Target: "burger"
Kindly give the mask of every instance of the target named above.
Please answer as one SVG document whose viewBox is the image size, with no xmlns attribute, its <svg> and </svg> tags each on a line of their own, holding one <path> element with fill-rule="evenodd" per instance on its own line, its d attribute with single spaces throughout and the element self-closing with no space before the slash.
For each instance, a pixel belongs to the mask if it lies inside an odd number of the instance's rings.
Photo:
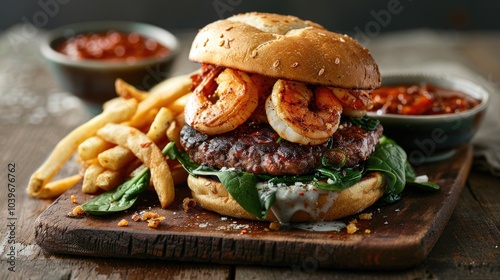
<svg viewBox="0 0 500 280">
<path fill-rule="evenodd" d="M 325 221 L 334 220 L 360 212 L 382 198 L 386 200 L 397 199 L 404 186 L 406 155 L 397 144 L 383 136 L 383 129 L 378 121 L 367 118 L 365 114 L 372 106 L 370 90 L 380 87 L 381 79 L 378 67 L 370 53 L 349 36 L 330 32 L 318 24 L 291 16 L 255 12 L 237 15 L 209 24 L 197 32 L 188 57 L 203 66 L 192 76 L 193 92 L 186 103 L 184 115 L 186 123 L 180 134 L 180 149 L 174 148 L 170 155 L 180 161 L 189 173 L 187 183 L 197 204 L 203 208 L 230 217 L 256 220 L 277 221 L 283 223 Z"/>
</svg>

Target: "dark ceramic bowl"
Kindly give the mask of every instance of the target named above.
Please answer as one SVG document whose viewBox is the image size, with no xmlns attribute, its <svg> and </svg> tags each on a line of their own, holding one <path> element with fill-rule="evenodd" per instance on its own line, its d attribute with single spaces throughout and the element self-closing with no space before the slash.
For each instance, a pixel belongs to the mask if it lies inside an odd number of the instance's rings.
<svg viewBox="0 0 500 280">
<path fill-rule="evenodd" d="M 167 77 L 174 60 L 179 50 L 179 43 L 175 36 L 164 29 L 151 25 L 140 23 L 107 21 L 109 22 L 95 22 L 81 23 L 62 27 L 48 33 L 41 45 L 41 52 L 48 63 L 48 68 L 53 75 L 57 83 L 65 90 L 79 97 L 87 103 L 100 108 L 102 103 L 116 96 L 114 84 L 116 79 L 119 78 L 143 90 L 147 90 Z M 73 59 L 53 49 L 57 44 L 76 35 L 93 32 L 105 32 L 110 30 L 125 32 L 135 32 L 155 40 L 167 47 L 171 50 L 168 56 L 163 57 L 138 59 L 134 62 L 123 60 L 114 61 L 83 59 Z"/>
<path fill-rule="evenodd" d="M 384 127 L 384 134 L 393 139 L 406 150 L 410 162 L 415 165 L 444 159 L 454 154 L 455 149 L 471 141 L 482 121 L 488 104 L 489 92 L 480 84 L 463 78 L 447 75 L 440 75 L 420 73 L 393 73 L 382 76 L 382 85 L 404 85 L 425 83 L 463 92 L 480 101 L 479 105 L 470 110 L 458 113 L 439 115 L 412 116 L 393 114 L 379 114 L 369 111 L 368 116 L 379 119 Z"/>
</svg>

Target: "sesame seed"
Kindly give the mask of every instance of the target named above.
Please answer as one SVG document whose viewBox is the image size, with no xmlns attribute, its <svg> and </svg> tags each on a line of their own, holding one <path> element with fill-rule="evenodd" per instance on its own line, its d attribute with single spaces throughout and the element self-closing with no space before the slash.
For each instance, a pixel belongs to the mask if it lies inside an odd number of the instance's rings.
<svg viewBox="0 0 500 280">
<path fill-rule="evenodd" d="M 229 49 L 230 48 L 230 44 L 233 40 L 234 42 L 234 38 L 230 39 L 227 39 L 226 49 L 227 47 Z"/>
<path fill-rule="evenodd" d="M 225 40 L 221 40 L 219 43 L 219 46 L 223 46 L 225 44 Z"/>
<path fill-rule="evenodd" d="M 318 74 L 318 76 L 324 75 L 323 74 L 325 70 L 323 66 L 319 71 Z"/>
<path fill-rule="evenodd" d="M 203 45 L 205 48 L 209 40 L 209 38 L 206 38 L 206 39 L 203 44 Z"/>
<path fill-rule="evenodd" d="M 336 63 L 337 65 L 340 64 L 340 61 L 339 57 L 336 57 L 335 61 L 335 65 Z"/>
<path fill-rule="evenodd" d="M 251 54 L 251 57 L 254 58 L 257 56 L 257 51 L 255 50 L 253 50 Z"/>
<path fill-rule="evenodd" d="M 341 37 L 339 39 L 341 42 L 345 42 L 345 40 Z"/>
<path fill-rule="evenodd" d="M 275 68 L 277 68 L 279 66 L 280 62 L 281 61 L 278 60 L 274 61 L 273 66 Z"/>
<path fill-rule="evenodd" d="M 232 25 L 231 27 L 229 27 L 224 30 L 229 31 L 234 28 L 233 27 Z"/>
<path fill-rule="evenodd" d="M 297 67 L 299 64 L 298 62 L 294 62 L 291 66 L 293 68 Z"/>
</svg>

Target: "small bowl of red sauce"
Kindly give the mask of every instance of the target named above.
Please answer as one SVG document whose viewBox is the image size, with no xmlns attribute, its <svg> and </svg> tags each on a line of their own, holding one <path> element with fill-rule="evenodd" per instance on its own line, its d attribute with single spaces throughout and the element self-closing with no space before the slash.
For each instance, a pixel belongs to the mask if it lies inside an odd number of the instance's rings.
<svg viewBox="0 0 500 280">
<path fill-rule="evenodd" d="M 41 52 L 48 62 L 48 68 L 53 75 L 57 83 L 65 90 L 78 96 L 88 104 L 100 108 L 102 103 L 116 96 L 114 85 L 116 79 L 120 78 L 142 90 L 147 90 L 167 77 L 176 56 L 179 51 L 179 43 L 176 37 L 168 31 L 159 27 L 142 23 L 114 21 L 96 22 L 81 23 L 62 27 L 49 32 L 41 45 Z"/>
<path fill-rule="evenodd" d="M 470 142 L 479 128 L 487 108 L 489 93 L 483 85 L 474 81 L 455 76 L 418 73 L 395 73 L 382 76 L 382 85 L 379 89 L 372 91 L 374 105 L 367 116 L 379 119 L 384 127 L 384 134 L 393 139 L 406 150 L 409 160 L 412 164 L 417 165 L 427 162 L 445 159 L 454 154 L 457 148 Z"/>
</svg>

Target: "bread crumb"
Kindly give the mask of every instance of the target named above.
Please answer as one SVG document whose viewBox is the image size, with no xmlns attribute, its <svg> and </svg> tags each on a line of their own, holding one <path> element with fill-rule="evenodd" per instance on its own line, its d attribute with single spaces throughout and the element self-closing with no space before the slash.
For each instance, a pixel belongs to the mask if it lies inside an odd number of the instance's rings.
<svg viewBox="0 0 500 280">
<path fill-rule="evenodd" d="M 134 213 L 132 216 L 132 220 L 136 222 L 140 220 L 141 218 L 139 214 L 138 213 Z"/>
<path fill-rule="evenodd" d="M 124 219 L 120 220 L 122 221 L 119 221 L 117 225 L 120 227 L 124 227 L 128 226 L 128 221 Z"/>
<path fill-rule="evenodd" d="M 350 223 L 346 226 L 347 233 L 350 234 L 354 234 L 359 228 L 355 225 L 357 224 L 352 222 Z"/>
<path fill-rule="evenodd" d="M 150 219 L 154 219 L 159 217 L 158 213 L 154 212 L 147 211 L 143 213 L 142 212 L 141 219 L 143 221 L 145 221 Z"/>
<path fill-rule="evenodd" d="M 269 225 L 269 229 L 274 230 L 276 231 L 280 229 L 280 224 L 277 222 L 271 222 Z"/>
<path fill-rule="evenodd" d="M 71 195 L 71 197 L 70 198 L 72 203 L 76 203 L 76 199 L 75 195 Z"/>
<path fill-rule="evenodd" d="M 196 201 L 192 198 L 186 197 L 185 199 L 184 197 L 183 203 L 182 205 L 185 212 L 188 213 L 189 209 L 190 208 L 194 208 L 196 205 Z"/>
<path fill-rule="evenodd" d="M 164 216 L 160 216 L 158 213 L 150 211 L 142 211 L 138 213 L 134 213 L 131 217 L 133 221 L 137 222 L 141 221 L 145 221 L 148 223 L 148 227 L 153 228 L 157 228 L 160 224 L 165 218 Z"/>
<path fill-rule="evenodd" d="M 353 219 L 353 220 L 349 222 L 349 223 L 346 227 L 346 229 L 348 234 L 352 234 L 358 231 L 359 229 L 356 225 L 358 221 L 355 219 Z"/>
<path fill-rule="evenodd" d="M 166 218 L 162 216 L 160 217 L 159 217 L 148 219 L 148 227 L 153 228 L 155 228 L 159 226 L 161 222 L 162 221 Z"/>
<path fill-rule="evenodd" d="M 67 216 L 71 217 L 75 217 L 80 215 L 84 215 L 85 213 L 85 212 L 81 207 L 79 204 L 78 206 L 74 207 L 72 211 L 67 214 Z"/>
<path fill-rule="evenodd" d="M 362 220 L 372 220 L 372 213 L 362 213 L 359 215 L 359 219 Z"/>
<path fill-rule="evenodd" d="M 371 230 L 369 229 L 365 229 L 364 233 L 365 231 L 365 234 L 370 234 L 371 232 Z"/>
</svg>

